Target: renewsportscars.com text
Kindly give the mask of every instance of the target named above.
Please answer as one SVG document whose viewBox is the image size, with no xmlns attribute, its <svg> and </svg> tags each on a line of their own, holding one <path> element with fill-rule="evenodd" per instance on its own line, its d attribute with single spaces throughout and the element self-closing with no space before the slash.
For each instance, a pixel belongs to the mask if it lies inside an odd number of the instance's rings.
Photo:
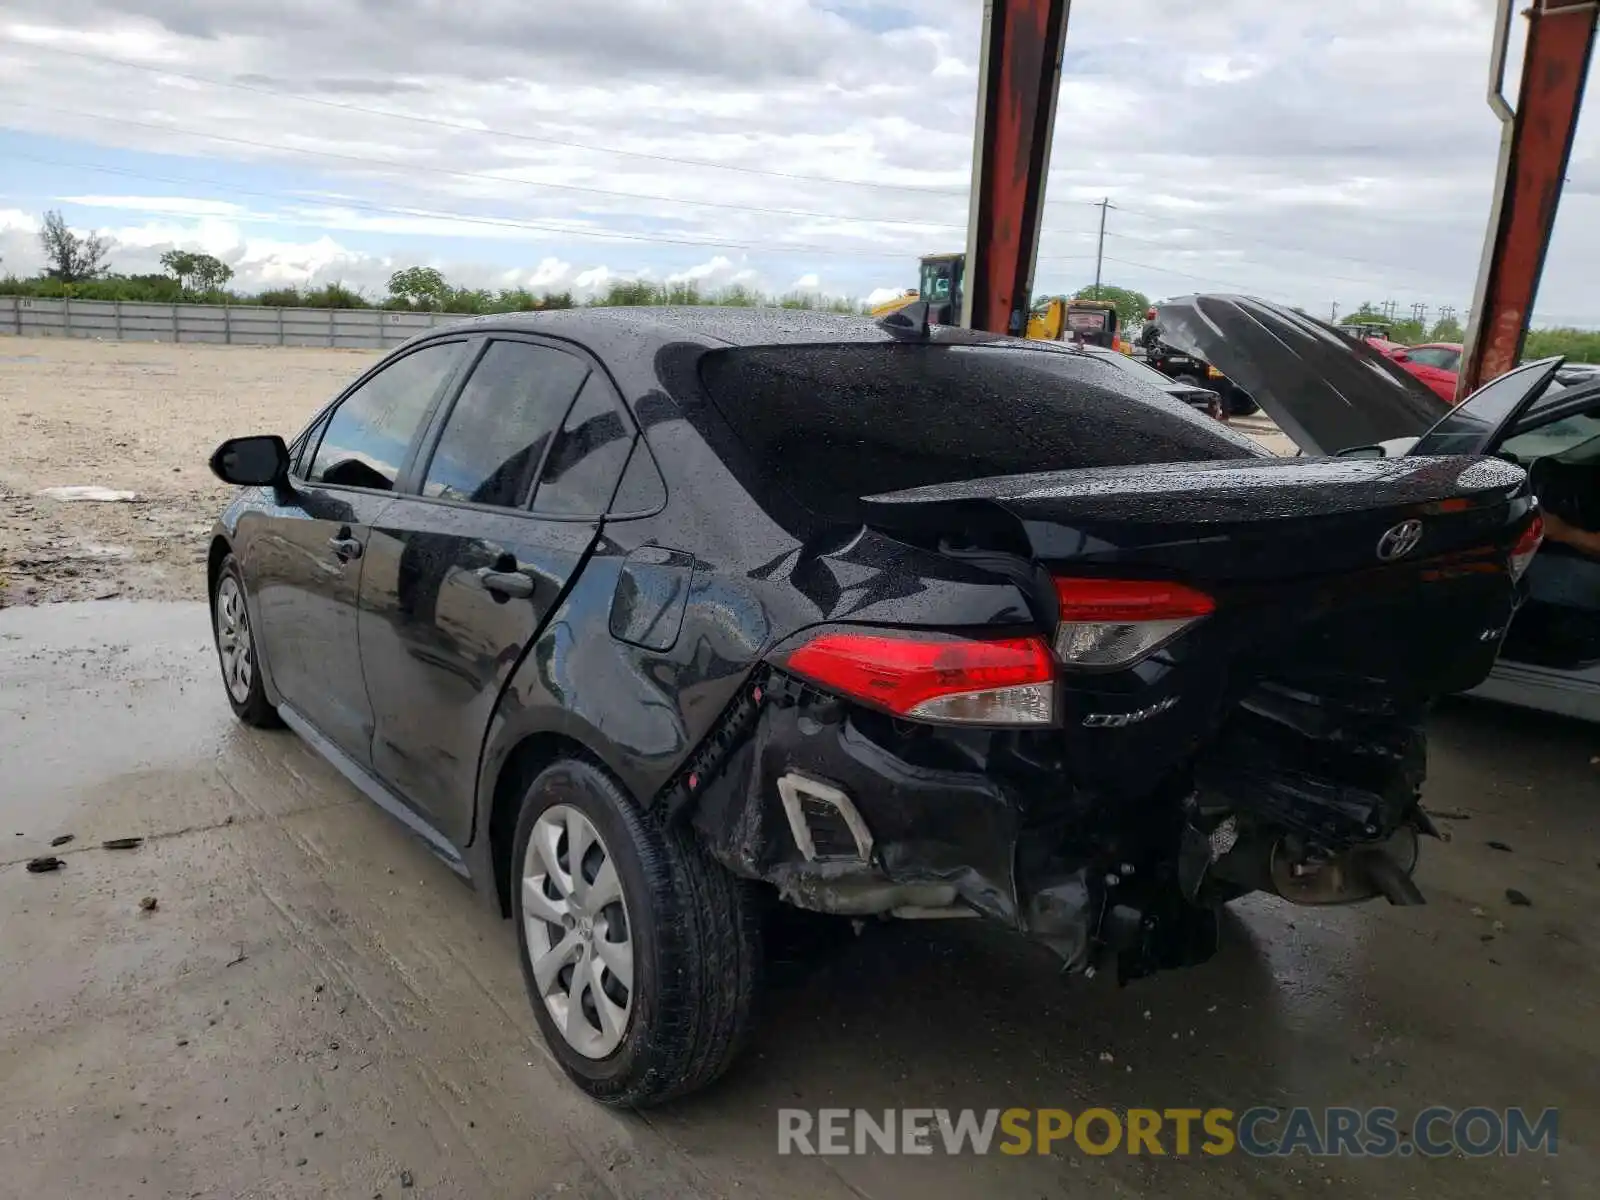
<svg viewBox="0 0 1600 1200">
<path fill-rule="evenodd" d="M 1558 1152 L 1559 1111 L 1432 1106 L 1404 1116 L 1395 1108 L 1253 1108 L 1238 1111 L 1222 1108 L 1085 1108 L 1077 1111 L 1057 1108 L 868 1110 L 839 1108 L 778 1110 L 778 1154 L 837 1156 L 874 1154 L 1023 1155 L 1072 1150 L 1091 1155 L 1221 1155 L 1342 1157 L 1483 1156 Z"/>
</svg>

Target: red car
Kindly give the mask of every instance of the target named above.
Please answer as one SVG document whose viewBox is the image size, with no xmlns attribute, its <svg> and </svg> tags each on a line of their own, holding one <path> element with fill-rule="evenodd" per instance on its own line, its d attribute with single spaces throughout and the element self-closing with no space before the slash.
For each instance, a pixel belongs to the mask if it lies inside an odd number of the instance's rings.
<svg viewBox="0 0 1600 1200">
<path fill-rule="evenodd" d="M 1407 346 L 1370 339 L 1368 343 L 1416 377 L 1447 402 L 1455 403 L 1459 367 L 1463 346 L 1457 343 L 1435 343 Z"/>
</svg>

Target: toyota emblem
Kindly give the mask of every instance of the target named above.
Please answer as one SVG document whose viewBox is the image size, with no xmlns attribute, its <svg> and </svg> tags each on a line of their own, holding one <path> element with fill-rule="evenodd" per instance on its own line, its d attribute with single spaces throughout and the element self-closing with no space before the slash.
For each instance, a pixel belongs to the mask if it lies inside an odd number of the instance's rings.
<svg viewBox="0 0 1600 1200">
<path fill-rule="evenodd" d="M 1388 529 L 1379 539 L 1376 549 L 1376 556 L 1382 561 L 1389 562 L 1403 558 L 1414 550 L 1422 540 L 1423 526 L 1421 520 L 1409 519 Z"/>
</svg>

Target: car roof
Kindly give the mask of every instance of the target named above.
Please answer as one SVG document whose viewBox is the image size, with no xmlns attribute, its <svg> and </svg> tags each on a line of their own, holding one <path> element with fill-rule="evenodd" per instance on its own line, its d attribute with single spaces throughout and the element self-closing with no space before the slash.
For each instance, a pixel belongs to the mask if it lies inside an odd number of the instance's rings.
<svg viewBox="0 0 1600 1200">
<path fill-rule="evenodd" d="M 692 307 L 643 306 L 591 307 L 487 315 L 428 331 L 431 336 L 449 330 L 499 330 L 546 334 L 603 349 L 649 353 L 661 345 L 689 342 L 709 347 L 743 347 L 791 344 L 890 343 L 901 339 L 866 317 L 792 309 L 707 305 Z M 1040 344 L 952 326 L 931 326 L 930 342 L 949 344 L 1007 341 L 1033 346 Z"/>
</svg>

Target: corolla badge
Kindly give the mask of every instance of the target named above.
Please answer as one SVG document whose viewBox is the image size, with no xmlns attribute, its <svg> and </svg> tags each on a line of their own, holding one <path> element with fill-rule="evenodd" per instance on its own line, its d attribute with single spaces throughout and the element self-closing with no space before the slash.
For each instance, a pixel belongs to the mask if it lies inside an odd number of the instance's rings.
<svg viewBox="0 0 1600 1200">
<path fill-rule="evenodd" d="M 1413 551 L 1422 540 L 1423 526 L 1420 520 L 1410 519 L 1393 526 L 1382 535 L 1377 543 L 1376 554 L 1381 561 L 1394 561 L 1404 557 Z"/>
</svg>

